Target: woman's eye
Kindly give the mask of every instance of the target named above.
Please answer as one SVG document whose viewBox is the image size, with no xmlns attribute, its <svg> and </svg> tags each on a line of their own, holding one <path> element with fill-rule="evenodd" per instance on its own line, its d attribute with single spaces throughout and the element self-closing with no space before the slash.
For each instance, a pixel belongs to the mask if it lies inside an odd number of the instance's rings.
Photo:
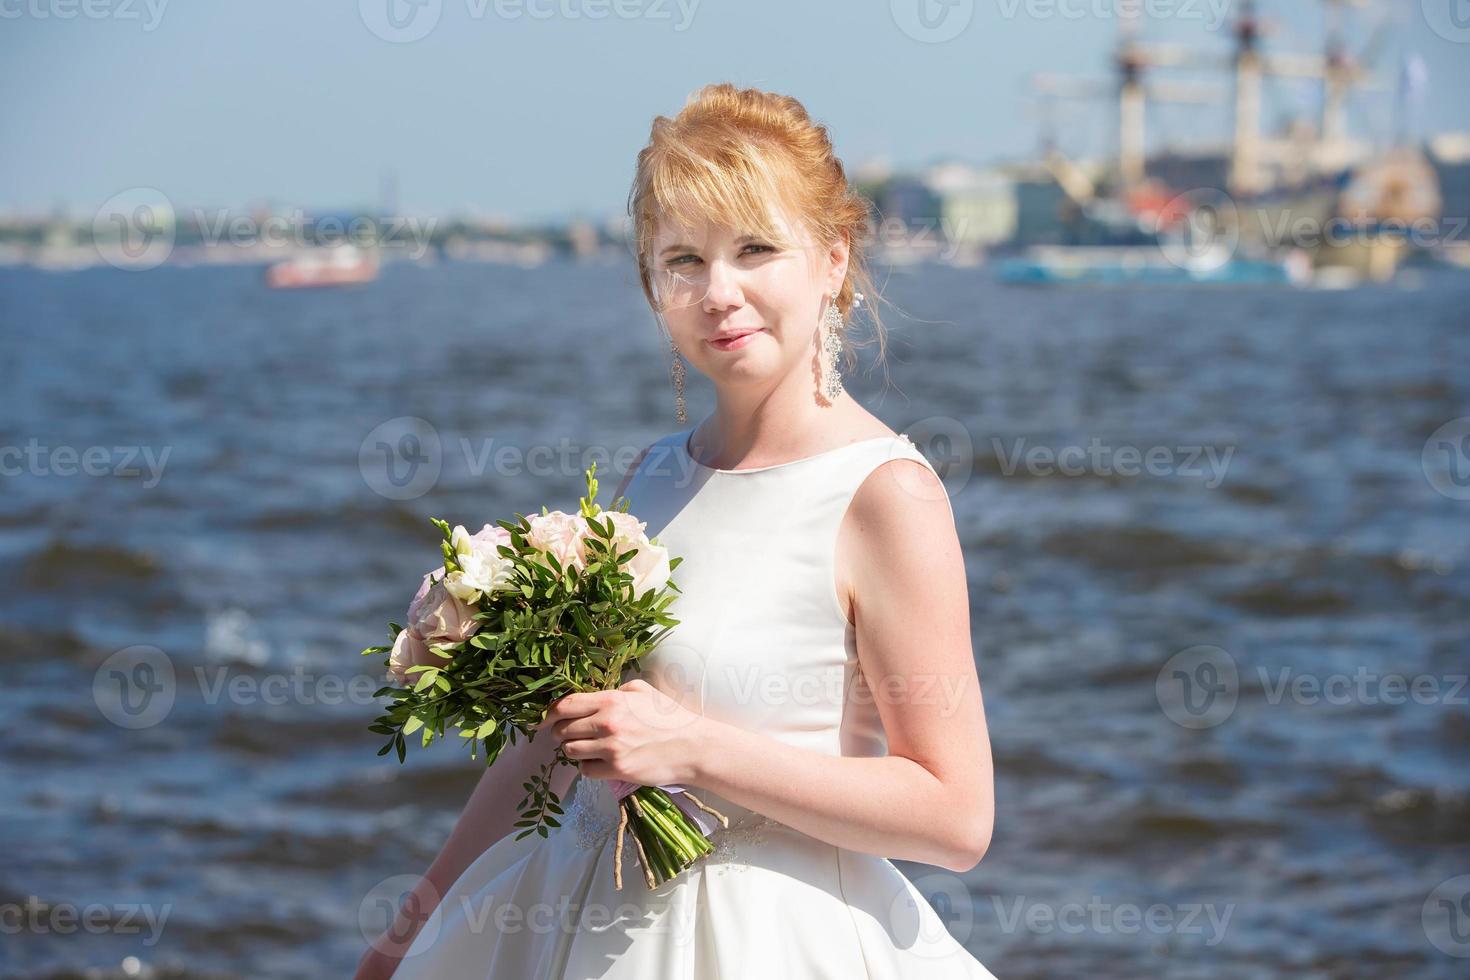
<svg viewBox="0 0 1470 980">
<path fill-rule="evenodd" d="M 699 257 L 691 254 L 682 255 L 670 260 L 666 264 L 670 268 L 700 261 Z M 774 252 L 775 249 L 767 245 L 753 243 L 744 247 L 743 251 L 749 249 L 755 249 L 764 252 Z"/>
</svg>

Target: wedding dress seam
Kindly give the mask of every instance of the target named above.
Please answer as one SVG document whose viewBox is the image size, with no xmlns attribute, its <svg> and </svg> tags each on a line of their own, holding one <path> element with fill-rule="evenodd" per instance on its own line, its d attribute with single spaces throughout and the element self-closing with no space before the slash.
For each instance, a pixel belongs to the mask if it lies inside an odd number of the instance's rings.
<svg viewBox="0 0 1470 980">
<path fill-rule="evenodd" d="M 864 969 L 864 976 L 871 980 L 873 975 L 868 963 L 860 931 L 852 903 L 848 900 L 843 883 L 842 860 L 842 849 L 831 844 L 836 868 L 838 890 L 843 903 L 847 908 L 849 919 L 853 927 L 854 937 Z"/>
</svg>

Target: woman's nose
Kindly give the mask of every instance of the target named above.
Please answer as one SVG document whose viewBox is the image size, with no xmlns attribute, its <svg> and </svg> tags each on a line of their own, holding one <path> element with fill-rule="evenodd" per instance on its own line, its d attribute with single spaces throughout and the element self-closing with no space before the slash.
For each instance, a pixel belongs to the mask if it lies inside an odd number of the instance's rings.
<svg viewBox="0 0 1470 980">
<path fill-rule="evenodd" d="M 721 261 L 717 261 L 711 264 L 709 275 L 709 286 L 705 301 L 706 308 L 712 311 L 726 308 L 733 305 L 739 305 L 742 300 L 742 293 L 739 283 L 738 272 L 729 265 Z"/>
</svg>

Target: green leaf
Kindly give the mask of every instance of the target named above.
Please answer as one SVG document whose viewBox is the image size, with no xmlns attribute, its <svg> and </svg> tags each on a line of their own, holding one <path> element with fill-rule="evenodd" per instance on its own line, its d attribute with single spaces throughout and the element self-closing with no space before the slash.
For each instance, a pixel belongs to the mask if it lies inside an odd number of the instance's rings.
<svg viewBox="0 0 1470 980">
<path fill-rule="evenodd" d="M 422 728 L 424 724 L 423 720 L 417 716 L 412 716 L 403 727 L 403 733 L 405 736 L 410 735 Z"/>
<path fill-rule="evenodd" d="M 527 693 L 535 691 L 548 684 L 561 679 L 560 675 L 554 674 L 547 674 L 525 685 L 523 690 Z"/>
</svg>

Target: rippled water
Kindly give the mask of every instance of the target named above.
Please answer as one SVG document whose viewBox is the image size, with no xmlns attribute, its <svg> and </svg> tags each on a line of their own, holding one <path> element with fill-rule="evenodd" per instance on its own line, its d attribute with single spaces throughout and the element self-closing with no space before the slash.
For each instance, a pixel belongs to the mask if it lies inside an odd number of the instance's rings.
<svg viewBox="0 0 1470 980">
<path fill-rule="evenodd" d="M 1470 665 L 1470 502 L 1450 478 L 1470 471 L 1470 443 L 1436 429 L 1470 413 L 1470 278 L 1424 272 L 1400 286 L 1312 294 L 1267 288 L 1043 291 L 1000 286 L 984 271 L 933 268 L 895 275 L 886 296 L 914 318 L 895 327 L 894 390 L 874 375 L 848 383 L 863 402 L 930 452 L 948 475 L 970 572 L 972 628 L 997 758 L 999 818 L 991 853 L 964 878 L 906 865 L 963 940 L 998 976 L 1465 976 L 1468 962 L 1441 949 L 1470 934 L 1470 903 L 1454 877 L 1470 873 L 1470 689 L 1455 687 Z M 400 766 L 375 756 L 370 681 L 356 656 L 411 593 L 434 542 L 429 514 L 468 524 L 575 499 L 592 459 L 607 478 L 653 438 L 679 427 L 656 331 L 626 266 L 390 266 L 377 284 L 339 291 L 268 292 L 249 268 L 0 272 L 0 446 L 9 449 L 0 501 L 0 661 L 5 673 L 0 906 L 92 911 L 95 928 L 32 925 L 0 936 L 5 976 L 57 976 L 134 957 L 169 976 L 346 976 L 363 947 L 358 910 L 383 879 L 426 867 L 479 774 L 445 746 Z M 405 416 L 426 419 L 440 443 L 430 492 L 398 500 L 374 454 Z M 118 673 L 136 679 L 137 645 L 157 648 L 174 671 L 170 704 L 131 715 L 107 694 Z M 494 462 L 499 447 L 547 453 L 530 473 Z M 708 411 L 709 389 L 690 375 L 691 415 Z M 1401 674 L 1425 697 L 1393 698 Z"/>
</svg>

